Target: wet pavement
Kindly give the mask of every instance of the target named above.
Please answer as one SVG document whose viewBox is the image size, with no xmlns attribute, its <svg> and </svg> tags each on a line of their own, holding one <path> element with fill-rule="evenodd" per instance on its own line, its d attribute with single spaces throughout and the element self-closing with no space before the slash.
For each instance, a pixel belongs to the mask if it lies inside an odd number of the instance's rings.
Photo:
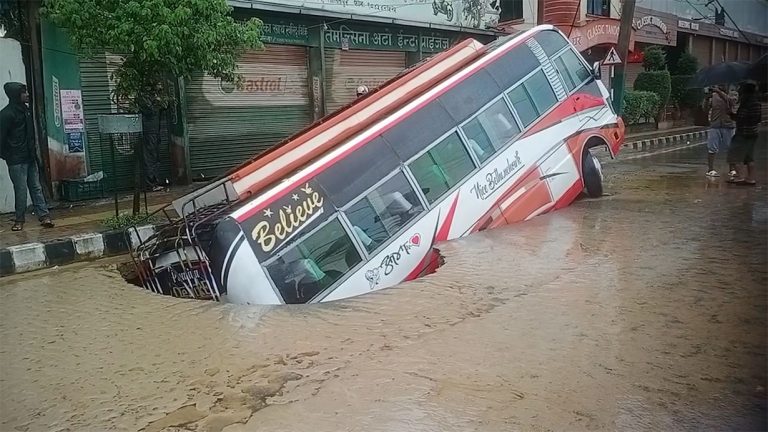
<svg viewBox="0 0 768 432">
<path fill-rule="evenodd" d="M 523 223 L 443 244 L 446 265 L 428 278 L 356 298 L 324 305 L 268 308 L 187 301 L 152 295 L 126 283 L 105 262 L 1 279 L 0 315 L 0 430 L 5 431 L 402 431 L 535 431 L 624 430 L 684 431 L 763 430 L 766 426 L 766 324 L 768 272 L 768 195 L 765 145 L 759 151 L 759 187 L 747 188 L 706 179 L 703 146 L 606 165 L 606 198 L 580 201 L 569 208 Z"/>
<path fill-rule="evenodd" d="M 88 234 L 110 230 L 101 222 L 115 215 L 114 197 L 94 200 L 73 202 L 59 201 L 52 206 L 51 211 L 56 227 L 52 229 L 43 228 L 39 224 L 35 215 L 30 212 L 26 217 L 26 223 L 22 232 L 11 232 L 14 218 L 13 213 L 0 214 L 0 248 L 36 242 L 47 242 L 58 239 L 71 237 L 80 234 Z M 199 183 L 186 186 L 180 186 L 157 192 L 147 192 L 146 197 L 146 206 L 150 213 L 160 208 L 169 202 L 201 186 Z M 118 193 L 118 212 L 123 213 L 131 213 L 133 194 Z M 144 195 L 142 195 L 141 207 L 144 212 Z"/>
</svg>

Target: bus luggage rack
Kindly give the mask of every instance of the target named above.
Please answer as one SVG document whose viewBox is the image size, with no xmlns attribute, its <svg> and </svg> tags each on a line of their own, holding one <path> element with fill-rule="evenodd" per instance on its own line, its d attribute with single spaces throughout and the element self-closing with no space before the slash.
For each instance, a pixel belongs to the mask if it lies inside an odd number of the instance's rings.
<svg viewBox="0 0 768 432">
<path fill-rule="evenodd" d="M 220 301 L 221 293 L 212 272 L 209 260 L 205 252 L 218 222 L 226 211 L 231 209 L 237 202 L 230 197 L 223 183 L 215 188 L 223 188 L 225 200 L 211 205 L 199 205 L 196 201 L 200 196 L 193 196 L 181 205 L 181 215 L 169 204 L 151 214 L 148 219 L 162 214 L 165 220 L 152 235 L 142 239 L 138 225 L 131 226 L 126 231 L 132 259 L 143 287 L 151 292 L 176 297 Z"/>
</svg>

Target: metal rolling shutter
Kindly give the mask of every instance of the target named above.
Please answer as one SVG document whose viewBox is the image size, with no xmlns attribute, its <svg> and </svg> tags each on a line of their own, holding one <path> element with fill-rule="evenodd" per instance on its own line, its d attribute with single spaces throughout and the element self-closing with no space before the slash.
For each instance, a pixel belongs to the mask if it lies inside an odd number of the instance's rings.
<svg viewBox="0 0 768 432">
<path fill-rule="evenodd" d="M 306 47 L 295 46 L 265 45 L 265 50 L 245 53 L 238 64 L 244 85 L 239 89 L 208 76 L 194 76 L 187 87 L 187 112 L 190 162 L 193 178 L 197 179 L 215 177 L 272 146 L 284 138 L 300 130 L 312 121 L 312 110 L 310 102 L 308 80 L 308 52 Z"/>
<path fill-rule="evenodd" d="M 625 70 L 626 78 L 626 88 L 634 88 L 634 84 L 637 77 L 644 70 L 642 64 L 643 63 L 628 63 Z"/>
<path fill-rule="evenodd" d="M 714 51 L 713 56 L 713 64 L 717 64 L 726 61 L 726 41 L 719 39 L 715 39 Z"/>
<path fill-rule="evenodd" d="M 738 61 L 738 52 L 739 46 L 738 48 L 739 42 L 729 41 L 727 44 L 727 61 Z"/>
<path fill-rule="evenodd" d="M 703 67 L 711 65 L 711 38 L 700 36 L 695 36 L 693 42 L 693 46 L 692 53 L 699 61 L 699 66 Z"/>
<path fill-rule="evenodd" d="M 406 52 L 399 52 L 364 50 L 351 50 L 327 49 L 325 55 L 326 79 L 326 101 L 327 113 L 333 112 L 352 101 L 356 98 L 356 88 L 362 84 L 371 89 L 375 88 L 403 71 L 406 67 Z"/>
<path fill-rule="evenodd" d="M 116 137 L 112 140 L 115 144 L 115 161 L 114 172 L 112 164 L 109 136 L 101 136 L 98 127 L 98 116 L 102 114 L 118 113 L 117 107 L 112 101 L 111 93 L 110 76 L 119 65 L 121 61 L 120 57 L 113 55 L 102 55 L 92 59 L 80 59 L 80 66 L 81 83 L 86 132 L 86 148 L 89 174 L 104 171 L 106 180 L 105 184 L 110 190 L 114 186 L 119 190 L 125 190 L 132 189 L 134 184 L 134 170 L 135 162 L 133 154 L 133 142 L 127 139 Z M 160 127 L 160 174 L 162 178 L 169 178 L 171 171 L 167 120 L 164 115 Z"/>
</svg>

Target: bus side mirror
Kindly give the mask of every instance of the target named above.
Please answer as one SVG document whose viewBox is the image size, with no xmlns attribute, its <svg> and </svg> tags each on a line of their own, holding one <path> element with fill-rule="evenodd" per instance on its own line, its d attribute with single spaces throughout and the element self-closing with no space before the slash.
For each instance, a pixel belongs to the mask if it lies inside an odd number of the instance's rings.
<svg viewBox="0 0 768 432">
<path fill-rule="evenodd" d="M 592 73 L 593 77 L 597 80 L 601 80 L 601 63 L 599 62 L 594 62 L 592 68 Z"/>
</svg>

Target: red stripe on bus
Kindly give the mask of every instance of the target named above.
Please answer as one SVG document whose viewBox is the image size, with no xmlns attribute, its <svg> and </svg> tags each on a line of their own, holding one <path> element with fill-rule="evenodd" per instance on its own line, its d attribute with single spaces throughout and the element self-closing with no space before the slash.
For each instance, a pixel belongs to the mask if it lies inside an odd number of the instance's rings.
<svg viewBox="0 0 768 432">
<path fill-rule="evenodd" d="M 585 93 L 574 93 L 564 100 L 552 111 L 542 118 L 535 122 L 533 127 L 527 131 L 521 139 L 532 135 L 559 123 L 566 118 L 587 110 L 605 105 L 605 101 L 592 95 Z"/>
<path fill-rule="evenodd" d="M 433 242 L 434 243 L 440 241 L 447 240 L 449 235 L 451 226 L 454 218 L 458 203 L 459 198 L 459 194 L 457 193 L 452 204 L 450 209 L 443 224 L 440 229 L 437 233 Z"/>
</svg>

